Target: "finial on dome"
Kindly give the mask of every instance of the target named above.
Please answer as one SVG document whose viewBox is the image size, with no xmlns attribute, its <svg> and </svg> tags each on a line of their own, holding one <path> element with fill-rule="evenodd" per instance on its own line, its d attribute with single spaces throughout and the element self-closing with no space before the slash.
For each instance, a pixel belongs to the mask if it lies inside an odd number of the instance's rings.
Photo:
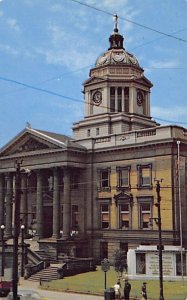
<svg viewBox="0 0 187 300">
<path fill-rule="evenodd" d="M 116 13 L 113 17 L 115 23 L 114 30 L 115 33 L 118 32 L 118 16 Z"/>
<path fill-rule="evenodd" d="M 115 24 L 114 28 L 114 32 L 112 34 L 109 38 L 110 47 L 109 50 L 112 49 L 123 49 L 123 40 L 124 40 L 123 36 L 118 33 L 118 18 L 119 18 L 117 14 L 116 13 L 113 17 Z"/>
</svg>

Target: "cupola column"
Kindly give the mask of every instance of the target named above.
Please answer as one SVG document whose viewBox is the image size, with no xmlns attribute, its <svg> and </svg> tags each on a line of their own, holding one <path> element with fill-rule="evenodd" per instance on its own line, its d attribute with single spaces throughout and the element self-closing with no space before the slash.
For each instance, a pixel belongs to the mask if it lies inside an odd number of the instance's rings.
<svg viewBox="0 0 187 300">
<path fill-rule="evenodd" d="M 122 88 L 122 112 L 125 112 L 125 105 L 124 92 L 124 88 Z"/>
</svg>

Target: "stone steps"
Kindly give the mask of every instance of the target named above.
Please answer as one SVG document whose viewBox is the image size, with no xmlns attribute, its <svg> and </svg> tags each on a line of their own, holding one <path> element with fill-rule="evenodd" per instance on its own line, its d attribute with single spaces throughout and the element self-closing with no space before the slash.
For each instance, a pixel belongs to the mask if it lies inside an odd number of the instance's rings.
<svg viewBox="0 0 187 300">
<path fill-rule="evenodd" d="M 56 266 L 51 266 L 47 267 L 47 268 L 40 271 L 32 275 L 27 279 L 30 281 L 49 281 L 58 279 L 58 273 L 57 271 L 58 267 Z"/>
</svg>

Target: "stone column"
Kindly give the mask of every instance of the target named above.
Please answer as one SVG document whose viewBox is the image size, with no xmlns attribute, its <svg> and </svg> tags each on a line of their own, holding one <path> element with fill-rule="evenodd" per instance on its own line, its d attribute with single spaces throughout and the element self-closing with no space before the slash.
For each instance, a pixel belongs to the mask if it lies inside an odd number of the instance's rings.
<svg viewBox="0 0 187 300">
<path fill-rule="evenodd" d="M 6 212 L 5 229 L 5 233 L 7 237 L 12 237 L 12 225 L 13 221 L 12 219 L 13 211 L 12 213 L 13 196 L 13 175 L 10 173 L 9 172 L 6 176 L 6 183 L 7 181 L 6 190 Z"/>
<path fill-rule="evenodd" d="M 53 180 L 54 178 L 53 185 L 53 237 L 55 238 L 59 238 L 60 236 L 60 215 L 61 211 L 60 200 L 60 190 L 59 186 L 60 180 L 59 175 L 59 171 L 56 167 L 53 172 Z"/>
<path fill-rule="evenodd" d="M 0 174 L 0 227 L 1 225 L 5 225 L 4 222 L 4 200 L 5 202 L 4 195 L 5 197 L 4 188 L 5 188 L 4 185 L 4 175 L 2 174 Z"/>
<path fill-rule="evenodd" d="M 125 112 L 125 105 L 124 92 L 124 87 L 122 87 L 122 112 Z"/>
<path fill-rule="evenodd" d="M 63 204 L 63 237 L 66 238 L 70 236 L 70 227 L 71 213 L 71 209 L 70 192 L 70 170 L 67 168 L 65 168 L 63 169 L 64 173 L 64 187 Z"/>
<path fill-rule="evenodd" d="M 36 204 L 36 218 L 37 222 L 36 227 L 36 237 L 40 238 L 43 237 L 43 193 L 42 195 L 43 188 L 42 183 L 43 185 L 42 174 L 40 170 L 38 171 L 37 172 L 37 193 Z"/>
<path fill-rule="evenodd" d="M 25 225 L 25 232 L 27 232 L 27 221 L 28 217 L 27 212 L 28 211 L 27 206 L 27 176 L 26 174 L 22 174 L 21 177 L 21 200 L 20 213 L 21 225 Z"/>
</svg>

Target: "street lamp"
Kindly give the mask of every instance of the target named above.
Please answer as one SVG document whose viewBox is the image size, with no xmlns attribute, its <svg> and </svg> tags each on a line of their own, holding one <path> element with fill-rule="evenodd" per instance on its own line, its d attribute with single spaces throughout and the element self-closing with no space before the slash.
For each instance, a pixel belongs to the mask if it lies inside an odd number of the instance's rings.
<svg viewBox="0 0 187 300">
<path fill-rule="evenodd" d="M 159 277 L 160 289 L 160 293 L 159 300 L 164 300 L 163 289 L 163 266 L 162 249 L 163 251 L 162 236 L 161 219 L 161 213 L 160 204 L 161 200 L 160 191 L 160 181 L 158 180 L 154 180 L 157 182 L 156 185 L 157 199 L 157 203 L 155 205 L 158 209 L 158 216 L 157 221 L 159 236 L 159 243 L 158 247 L 159 253 Z"/>
<path fill-rule="evenodd" d="M 22 250 L 21 254 L 22 252 L 21 267 L 21 277 L 25 276 L 24 275 L 25 258 L 25 252 L 24 237 L 25 225 L 21 225 L 21 246 Z"/>
<path fill-rule="evenodd" d="M 21 162 L 16 161 L 16 165 L 15 182 L 15 200 L 14 219 L 14 225 L 13 244 L 13 268 L 12 281 L 13 287 L 12 285 L 13 296 L 13 300 L 18 300 L 17 291 L 18 293 L 18 241 L 20 229 L 20 208 L 21 188 Z"/>
<path fill-rule="evenodd" d="M 4 246 L 4 235 L 5 225 L 2 224 L 1 227 L 1 243 L 2 247 L 1 258 L 1 275 L 3 278 L 4 274 L 4 265 L 5 253 L 4 249 L 5 251 Z"/>
</svg>

